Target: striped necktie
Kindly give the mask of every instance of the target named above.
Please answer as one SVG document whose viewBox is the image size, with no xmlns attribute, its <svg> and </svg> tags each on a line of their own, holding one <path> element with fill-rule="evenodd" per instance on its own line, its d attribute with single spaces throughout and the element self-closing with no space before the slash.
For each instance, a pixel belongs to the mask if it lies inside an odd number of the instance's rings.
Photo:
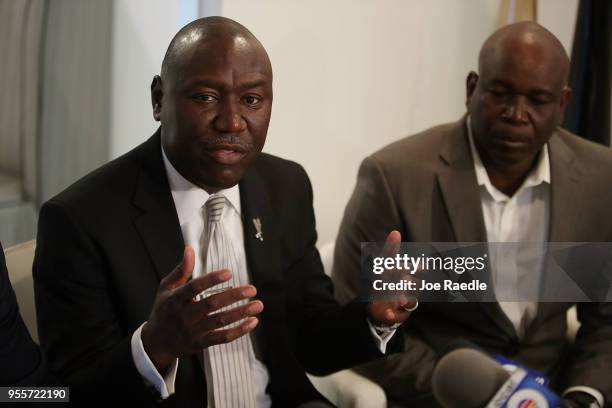
<svg viewBox="0 0 612 408">
<path fill-rule="evenodd" d="M 256 402 L 250 362 L 254 359 L 250 335 L 245 335 L 229 343 L 208 347 L 204 352 L 209 407 L 220 408 L 231 408 L 235 407 L 256 408 Z M 205 205 L 207 216 L 207 239 L 205 262 L 205 269 L 206 273 L 224 269 L 232 271 L 232 279 L 205 292 L 205 297 L 229 288 L 248 284 L 246 270 L 242 274 L 237 270 L 238 262 L 232 243 L 227 237 L 221 220 L 226 204 L 226 197 L 220 194 L 215 194 L 210 196 Z M 219 311 L 224 311 L 248 303 L 245 299 Z M 224 328 L 237 327 L 241 322 L 237 322 Z"/>
</svg>

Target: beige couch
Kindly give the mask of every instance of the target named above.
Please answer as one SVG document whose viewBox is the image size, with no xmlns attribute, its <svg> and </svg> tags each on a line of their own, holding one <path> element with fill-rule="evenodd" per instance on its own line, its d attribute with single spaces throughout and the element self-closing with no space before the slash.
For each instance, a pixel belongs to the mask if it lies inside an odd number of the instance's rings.
<svg viewBox="0 0 612 408">
<path fill-rule="evenodd" d="M 36 323 L 36 315 L 34 299 L 32 272 L 32 264 L 34 256 L 35 245 L 35 241 L 31 240 L 8 248 L 5 251 L 6 262 L 10 280 L 15 291 L 20 311 L 26 325 L 34 340 L 38 343 L 38 335 Z"/>
</svg>

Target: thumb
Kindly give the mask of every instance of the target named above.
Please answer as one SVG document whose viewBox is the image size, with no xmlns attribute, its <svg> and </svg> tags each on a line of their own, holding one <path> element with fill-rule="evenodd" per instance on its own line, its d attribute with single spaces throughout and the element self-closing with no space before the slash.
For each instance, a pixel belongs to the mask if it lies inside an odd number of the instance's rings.
<svg viewBox="0 0 612 408">
<path fill-rule="evenodd" d="M 392 230 L 388 235 L 385 241 L 384 250 L 384 255 L 387 257 L 394 256 L 399 253 L 401 244 L 401 233 L 396 230 Z"/>
<path fill-rule="evenodd" d="M 195 252 L 191 246 L 185 246 L 184 252 L 182 261 L 175 267 L 173 271 L 169 274 L 161 281 L 160 288 L 162 290 L 170 290 L 184 285 L 192 275 L 195 264 Z"/>
</svg>

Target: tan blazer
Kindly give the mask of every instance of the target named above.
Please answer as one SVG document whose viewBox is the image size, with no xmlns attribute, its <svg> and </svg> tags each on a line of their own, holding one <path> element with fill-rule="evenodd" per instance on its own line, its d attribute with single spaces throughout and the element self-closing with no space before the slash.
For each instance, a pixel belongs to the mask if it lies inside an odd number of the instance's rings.
<svg viewBox="0 0 612 408">
<path fill-rule="evenodd" d="M 360 242 L 383 241 L 392 229 L 400 230 L 404 242 L 486 242 L 486 233 L 474 167 L 469 147 L 464 116 L 460 121 L 435 127 L 387 146 L 364 160 L 358 174 L 357 184 L 346 209 L 337 240 L 333 271 L 333 277 L 338 299 L 344 303 L 360 292 Z M 537 315 L 522 339 L 518 338 L 513 326 L 497 303 L 430 303 L 421 305 L 404 326 L 406 332 L 405 353 L 365 367 L 362 372 L 382 385 L 391 399 L 414 405 L 432 406 L 429 379 L 438 353 L 458 338 L 469 339 L 494 354 L 502 354 L 554 376 L 558 391 L 570 385 L 586 385 L 601 390 L 609 403 L 612 399 L 612 304 L 578 304 L 578 316 L 582 325 L 573 348 L 569 349 L 566 340 L 566 310 L 572 304 L 540 303 Z M 586 141 L 559 128 L 549 143 L 551 170 L 551 200 L 550 241 L 612 241 L 612 150 Z"/>
</svg>

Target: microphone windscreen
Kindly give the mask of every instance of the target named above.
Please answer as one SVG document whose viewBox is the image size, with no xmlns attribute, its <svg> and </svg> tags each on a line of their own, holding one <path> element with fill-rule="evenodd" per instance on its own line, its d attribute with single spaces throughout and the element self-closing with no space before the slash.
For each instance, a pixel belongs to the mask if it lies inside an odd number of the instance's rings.
<svg viewBox="0 0 612 408">
<path fill-rule="evenodd" d="M 463 348 L 452 351 L 441 358 L 435 368 L 432 377 L 432 383 L 433 393 L 437 401 L 445 408 L 480 408 L 485 406 L 493 397 L 499 389 L 508 379 L 511 375 L 493 359 L 483 353 L 471 348 Z"/>
<path fill-rule="evenodd" d="M 472 349 L 483 353 L 487 353 L 482 348 L 475 343 L 471 341 L 464 338 L 459 338 L 454 340 L 446 345 L 446 347 L 442 348 L 438 353 L 439 356 L 438 361 L 443 357 L 448 354 L 456 350 L 461 349 Z"/>
</svg>

